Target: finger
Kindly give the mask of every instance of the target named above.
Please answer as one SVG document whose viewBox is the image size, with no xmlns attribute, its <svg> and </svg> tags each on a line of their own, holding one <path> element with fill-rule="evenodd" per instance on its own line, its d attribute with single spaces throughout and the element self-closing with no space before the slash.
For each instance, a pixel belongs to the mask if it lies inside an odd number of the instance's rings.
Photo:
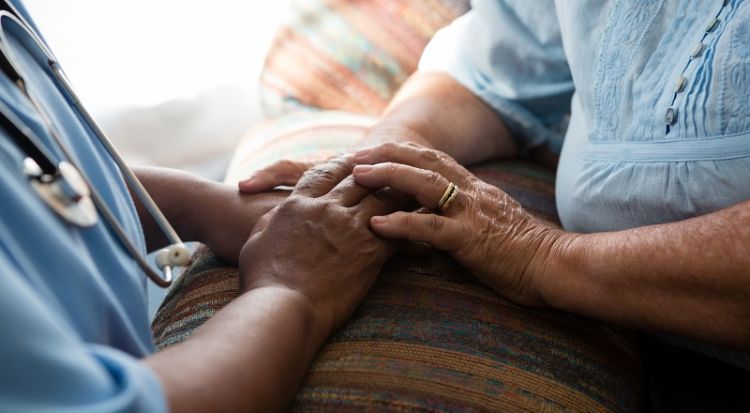
<svg viewBox="0 0 750 413">
<path fill-rule="evenodd" d="M 411 201 L 411 197 L 403 193 L 390 188 L 383 188 L 374 191 L 367 189 L 370 193 L 359 202 L 356 206 L 368 219 L 373 216 L 389 214 L 396 211 L 401 210 Z"/>
<path fill-rule="evenodd" d="M 329 192 L 327 196 L 337 201 L 341 206 L 350 207 L 360 203 L 360 201 L 372 192 L 373 190 L 358 184 L 350 174 L 339 183 Z"/>
<path fill-rule="evenodd" d="M 238 182 L 239 192 L 248 193 L 254 193 L 267 191 L 281 185 L 294 186 L 305 171 L 314 166 L 314 162 L 309 162 L 289 160 L 280 160 L 255 172 L 248 178 Z"/>
<path fill-rule="evenodd" d="M 449 156 L 442 152 L 411 143 L 401 143 L 389 142 L 373 147 L 363 149 L 354 154 L 354 159 L 357 164 L 375 164 L 385 162 L 391 162 L 409 165 L 422 169 L 438 172 L 447 179 L 460 185 L 466 185 L 469 172 Z"/>
<path fill-rule="evenodd" d="M 387 162 L 373 165 L 357 165 L 352 172 L 357 183 L 365 187 L 374 188 L 390 187 L 398 191 L 414 197 L 422 206 L 435 210 L 448 188 L 450 182 L 439 173 L 402 164 Z M 461 192 L 453 203 L 457 205 L 460 201 Z"/>
<path fill-rule="evenodd" d="M 385 238 L 394 239 L 405 239 L 416 242 L 424 242 L 437 249 L 450 252 L 458 249 L 464 239 L 462 228 L 457 220 L 434 214 L 423 214 L 404 212 L 396 212 L 389 215 L 373 217 L 370 221 L 371 229 L 377 234 Z"/>
<path fill-rule="evenodd" d="M 315 166 L 305 172 L 299 180 L 291 194 L 311 197 L 319 197 L 328 193 L 350 174 L 354 165 L 350 157 L 340 156 L 324 163 Z"/>
</svg>

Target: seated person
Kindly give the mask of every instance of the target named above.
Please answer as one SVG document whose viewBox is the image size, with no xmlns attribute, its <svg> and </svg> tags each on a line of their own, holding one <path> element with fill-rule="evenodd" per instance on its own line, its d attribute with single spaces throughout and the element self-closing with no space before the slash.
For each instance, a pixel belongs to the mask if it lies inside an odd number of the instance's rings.
<svg viewBox="0 0 750 413">
<path fill-rule="evenodd" d="M 2 68 L 0 75 L 0 199 L 0 276 L 3 282 L 0 291 L 0 411 L 17 413 L 46 411 L 97 412 L 265 412 L 282 410 L 288 403 L 322 342 L 355 310 L 393 250 L 389 242 L 375 236 L 366 225 L 370 218 L 395 211 L 402 200 L 369 190 L 353 182 L 351 159 L 341 158 L 319 166 L 306 174 L 289 197 L 270 194 L 240 196 L 235 189 L 176 171 L 145 169 L 135 171 L 181 238 L 204 241 L 227 260 L 239 264 L 244 294 L 198 330 L 191 340 L 154 355 L 145 296 L 146 278 L 135 258 L 167 242 L 146 209 L 147 198 L 131 196 L 111 152 L 102 145 L 57 71 L 21 2 L 12 0 L 3 3 L 0 20 Z M 340 266 L 341 256 L 347 259 L 346 269 Z"/>
<path fill-rule="evenodd" d="M 750 238 L 750 89 L 750 3 L 736 0 L 722 0 L 684 8 L 678 0 L 576 3 L 572 2 L 475 0 L 472 10 L 436 35 L 426 49 L 417 74 L 403 87 L 377 124 L 369 130 L 367 142 L 375 146 L 356 153 L 354 175 L 359 184 L 372 188 L 391 187 L 411 195 L 433 214 L 399 212 L 371 219 L 371 228 L 382 237 L 425 242 L 448 253 L 501 295 L 524 305 L 552 307 L 646 331 L 692 338 L 681 342 L 750 369 L 750 255 L 746 249 Z M 493 159 L 560 150 L 556 187 L 557 207 L 563 229 L 553 228 L 534 220 L 503 192 L 478 180 L 461 166 Z M 241 192 L 256 193 L 280 185 L 291 185 L 314 163 L 285 160 L 270 166 L 239 183 Z"/>
</svg>

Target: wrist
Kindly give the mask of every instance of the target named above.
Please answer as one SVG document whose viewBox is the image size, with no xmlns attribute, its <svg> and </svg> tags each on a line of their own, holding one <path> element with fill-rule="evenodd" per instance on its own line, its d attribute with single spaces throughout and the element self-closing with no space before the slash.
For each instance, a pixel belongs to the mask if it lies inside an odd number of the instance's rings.
<svg viewBox="0 0 750 413">
<path fill-rule="evenodd" d="M 182 208 L 184 212 L 180 215 L 176 224 L 180 228 L 180 232 L 186 240 L 194 241 L 209 244 L 209 236 L 212 228 L 216 227 L 216 215 L 223 208 L 216 208 L 217 205 L 223 205 L 223 200 L 225 195 L 222 189 L 222 185 L 216 182 L 201 179 L 195 181 Z"/>
<path fill-rule="evenodd" d="M 273 297 L 275 304 L 280 307 L 287 308 L 303 320 L 303 323 L 307 330 L 307 336 L 314 338 L 314 341 L 322 343 L 326 339 L 334 332 L 334 324 L 330 312 L 314 302 L 310 297 L 303 292 L 288 286 L 278 283 L 265 285 L 259 286 L 242 287 L 242 295 L 255 297 L 262 296 Z"/>
<path fill-rule="evenodd" d="M 192 209 L 192 220 L 195 227 L 194 232 L 195 240 L 205 244 L 221 258 L 232 265 L 238 263 L 239 256 L 259 218 L 278 205 L 287 195 L 287 191 L 277 191 L 254 194 L 244 194 L 237 191 L 235 187 L 215 182 L 209 182 L 198 196 L 195 202 L 197 207 Z"/>
<path fill-rule="evenodd" d="M 524 275 L 531 279 L 532 286 L 543 306 L 557 308 L 562 308 L 563 298 L 568 294 L 572 278 L 576 273 L 576 268 L 582 259 L 581 255 L 582 251 L 580 247 L 581 234 L 567 232 L 559 229 L 545 227 L 542 231 L 540 246 L 532 259 L 532 263 L 526 268 L 529 273 Z"/>
<path fill-rule="evenodd" d="M 133 170 L 167 220 L 182 240 L 189 241 L 196 240 L 200 233 L 199 222 L 195 218 L 197 212 L 203 207 L 199 204 L 205 200 L 204 189 L 211 182 L 192 174 L 172 169 L 151 167 L 138 167 Z M 133 197 L 151 251 L 169 243 L 153 218 L 140 203 L 138 197 Z"/>
<path fill-rule="evenodd" d="M 372 146 L 387 142 L 408 142 L 415 143 L 422 146 L 435 149 L 433 144 L 419 128 L 399 120 L 392 120 L 384 119 L 374 125 L 367 131 L 365 139 L 362 146 Z"/>
</svg>

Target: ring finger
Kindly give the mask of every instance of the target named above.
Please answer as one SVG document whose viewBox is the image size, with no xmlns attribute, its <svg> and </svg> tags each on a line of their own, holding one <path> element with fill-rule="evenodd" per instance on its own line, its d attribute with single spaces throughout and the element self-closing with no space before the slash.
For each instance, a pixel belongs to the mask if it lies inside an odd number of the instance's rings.
<svg viewBox="0 0 750 413">
<path fill-rule="evenodd" d="M 365 187 L 376 188 L 390 187 L 398 191 L 413 197 L 423 206 L 436 210 L 445 203 L 452 193 L 449 181 L 439 173 L 402 164 L 387 162 L 373 165 L 357 165 L 352 172 L 357 183 Z M 457 210 L 462 202 L 462 194 L 458 192 L 453 195 L 452 204 Z M 457 187 L 452 191 L 459 191 Z"/>
</svg>

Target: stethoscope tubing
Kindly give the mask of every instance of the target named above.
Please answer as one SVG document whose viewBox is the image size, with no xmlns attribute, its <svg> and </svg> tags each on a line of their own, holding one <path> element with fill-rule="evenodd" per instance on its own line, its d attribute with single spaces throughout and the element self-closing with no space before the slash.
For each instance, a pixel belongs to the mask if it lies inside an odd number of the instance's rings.
<svg viewBox="0 0 750 413">
<path fill-rule="evenodd" d="M 50 135 L 66 159 L 80 171 L 81 178 L 90 189 L 90 196 L 97 209 L 122 245 L 150 280 L 159 286 L 165 288 L 171 285 L 173 277 L 172 267 L 186 265 L 190 259 L 190 254 L 176 232 L 138 179 L 126 164 L 105 133 L 82 104 L 57 61 L 37 35 L 31 30 L 27 24 L 12 13 L 4 10 L 0 12 L 0 27 L 3 18 L 9 18 L 17 22 L 33 40 L 45 56 L 49 69 L 58 85 L 67 96 L 75 109 L 91 129 L 93 133 L 114 161 L 130 189 L 138 199 L 141 205 L 151 216 L 171 245 L 157 253 L 156 260 L 158 265 L 164 273 L 163 277 L 156 273 L 139 250 L 129 239 L 125 231 L 100 194 L 95 190 L 90 180 L 74 162 L 74 157 L 58 135 L 53 123 L 43 107 L 26 88 L 22 77 L 18 71 L 13 55 L 6 50 L 7 40 L 0 29 L 0 49 L 15 71 L 19 81 L 19 86 L 39 114 L 46 125 Z M 5 105 L 0 105 L 0 114 L 17 133 L 22 135 L 45 157 L 50 160 L 40 141 L 29 128 L 24 126 Z"/>
<path fill-rule="evenodd" d="M 81 103 L 71 86 L 60 66 L 55 60 L 49 60 L 48 64 L 56 79 L 70 97 L 74 106 L 94 132 L 95 135 L 117 165 L 127 182 L 131 190 L 135 192 L 142 205 L 154 219 L 169 242 L 173 244 L 181 244 L 182 242 L 179 236 L 158 207 L 140 181 L 124 161 L 105 133 Z"/>
</svg>

